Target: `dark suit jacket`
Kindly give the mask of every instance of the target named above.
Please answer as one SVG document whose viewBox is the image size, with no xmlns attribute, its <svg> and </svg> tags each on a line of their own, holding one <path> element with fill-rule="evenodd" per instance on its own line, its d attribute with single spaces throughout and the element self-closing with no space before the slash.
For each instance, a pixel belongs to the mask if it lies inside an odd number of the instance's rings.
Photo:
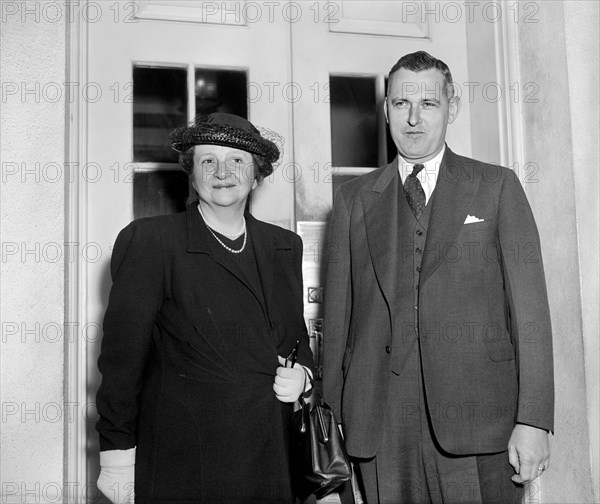
<svg viewBox="0 0 600 504">
<path fill-rule="evenodd" d="M 446 148 L 435 188 L 419 283 L 419 333 L 425 393 L 435 436 L 443 449 L 452 454 L 478 454 L 504 451 L 516 422 L 553 430 L 553 367 L 550 318 L 538 234 L 532 213 L 517 177 L 508 169 L 459 156 Z M 414 290 L 411 244 L 399 242 L 398 190 L 402 190 L 396 162 L 342 185 L 335 196 L 330 237 L 330 257 L 326 284 L 324 338 L 324 395 L 344 423 L 349 454 L 359 457 L 372 457 L 378 452 L 386 404 L 395 399 L 387 394 L 389 378 L 399 364 L 400 347 L 406 336 L 398 305 L 398 292 L 408 285 Z M 477 217 L 478 222 L 464 223 L 468 216 Z"/>
<path fill-rule="evenodd" d="M 183 213 L 134 221 L 118 235 L 111 263 L 113 283 L 105 319 L 101 353 L 98 363 L 103 378 L 97 397 L 101 450 L 136 448 L 136 497 L 146 502 L 162 502 L 168 498 L 183 502 L 224 502 L 265 497 L 265 502 L 282 502 L 289 491 L 285 435 L 292 406 L 278 402 L 272 388 L 279 355 L 286 356 L 300 338 L 299 363 L 312 367 L 312 356 L 303 317 L 301 257 L 303 244 L 297 234 L 246 216 L 248 233 L 252 240 L 263 293 L 257 292 L 231 256 L 211 237 L 194 204 Z M 249 463 L 258 451 L 262 461 L 256 464 Z"/>
</svg>

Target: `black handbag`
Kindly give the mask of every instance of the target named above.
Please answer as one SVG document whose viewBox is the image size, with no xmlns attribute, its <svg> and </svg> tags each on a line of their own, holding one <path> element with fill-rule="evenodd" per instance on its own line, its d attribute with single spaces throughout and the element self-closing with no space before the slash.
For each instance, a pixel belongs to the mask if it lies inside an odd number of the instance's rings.
<svg viewBox="0 0 600 504">
<path fill-rule="evenodd" d="M 294 413 L 292 421 L 291 452 L 291 465 L 293 486 L 297 497 L 304 499 L 313 493 L 318 498 L 322 498 L 335 490 L 342 484 L 351 480 L 352 474 L 350 461 L 332 409 L 324 400 L 318 390 L 313 386 L 310 392 L 299 397 L 300 409 Z"/>
</svg>

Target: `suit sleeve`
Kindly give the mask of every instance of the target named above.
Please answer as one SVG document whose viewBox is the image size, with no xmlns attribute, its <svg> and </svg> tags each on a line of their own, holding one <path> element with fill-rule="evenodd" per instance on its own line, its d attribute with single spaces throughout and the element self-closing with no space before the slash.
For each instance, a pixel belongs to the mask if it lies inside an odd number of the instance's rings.
<svg viewBox="0 0 600 504">
<path fill-rule="evenodd" d="M 350 217 L 342 191 L 337 191 L 334 200 L 332 215 L 330 221 L 330 232 L 325 257 L 326 277 L 323 338 L 323 390 L 325 398 L 335 412 L 338 421 L 342 420 L 341 414 L 343 381 L 344 377 L 343 365 L 348 337 L 348 331 L 351 313 L 351 296 L 350 225 Z"/>
<path fill-rule="evenodd" d="M 155 319 L 162 300 L 163 278 L 163 263 L 159 231 L 148 223 L 134 222 L 121 231 L 114 246 L 111 262 L 111 274 L 113 281 L 103 325 L 103 335 L 98 365 L 103 378 L 97 394 L 97 408 L 100 417 L 96 427 L 100 435 L 100 447 L 101 451 L 117 449 L 124 450 L 136 446 L 136 423 L 138 412 L 138 395 L 141 389 L 144 370 L 149 353 Z"/>
<path fill-rule="evenodd" d="M 552 333 L 546 286 L 538 230 L 531 210 L 521 184 L 516 177 L 508 176 L 504 180 L 499 202 L 498 221 L 499 239 L 505 286 L 509 310 L 512 339 L 517 351 L 519 390 L 516 422 L 553 431 L 554 425 L 554 391 Z"/>
</svg>

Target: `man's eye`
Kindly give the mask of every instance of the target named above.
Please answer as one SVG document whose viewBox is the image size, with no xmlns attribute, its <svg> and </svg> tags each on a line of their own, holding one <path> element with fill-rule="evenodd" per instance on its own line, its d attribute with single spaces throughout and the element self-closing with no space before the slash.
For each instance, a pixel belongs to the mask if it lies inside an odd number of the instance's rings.
<svg viewBox="0 0 600 504">
<path fill-rule="evenodd" d="M 214 164 L 214 160 L 212 159 L 204 159 L 201 164 L 210 166 L 210 165 Z"/>
<path fill-rule="evenodd" d="M 428 101 L 424 103 L 424 107 L 429 108 L 433 108 L 437 106 L 437 104 L 436 102 L 432 102 Z"/>
<path fill-rule="evenodd" d="M 243 159 L 241 158 L 235 158 L 234 157 L 233 162 L 237 164 L 241 164 L 243 163 Z"/>
<path fill-rule="evenodd" d="M 401 101 L 394 102 L 394 106 L 397 108 L 403 108 L 407 107 L 408 104 L 409 103 L 403 100 L 399 100 Z"/>
</svg>

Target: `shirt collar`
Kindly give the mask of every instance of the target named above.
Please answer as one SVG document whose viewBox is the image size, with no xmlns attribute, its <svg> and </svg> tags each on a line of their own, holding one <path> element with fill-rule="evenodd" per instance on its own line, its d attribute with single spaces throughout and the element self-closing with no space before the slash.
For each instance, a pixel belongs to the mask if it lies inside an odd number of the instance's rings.
<svg viewBox="0 0 600 504">
<path fill-rule="evenodd" d="M 423 179 L 427 178 L 435 185 L 439 171 L 439 170 L 444 153 L 445 153 L 446 146 L 445 143 L 439 153 L 432 159 L 424 163 L 424 169 L 419 173 L 418 178 Z M 398 153 L 398 167 L 400 176 L 403 183 L 408 175 L 413 172 L 413 166 L 417 163 L 410 163 L 407 161 Z"/>
</svg>

